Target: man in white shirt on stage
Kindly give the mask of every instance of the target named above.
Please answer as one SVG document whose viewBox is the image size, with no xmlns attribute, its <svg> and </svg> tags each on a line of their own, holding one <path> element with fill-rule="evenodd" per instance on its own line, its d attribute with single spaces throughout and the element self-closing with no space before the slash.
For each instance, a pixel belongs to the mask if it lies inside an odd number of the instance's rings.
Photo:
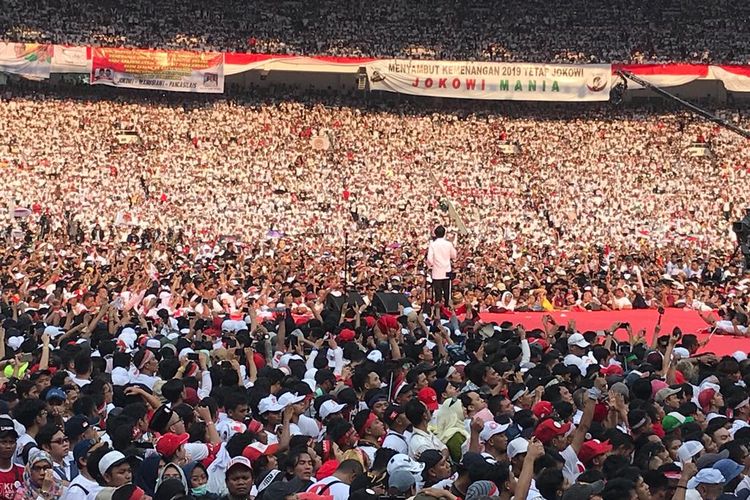
<svg viewBox="0 0 750 500">
<path fill-rule="evenodd" d="M 435 239 L 430 243 L 427 256 L 427 262 L 428 266 L 431 270 L 432 284 L 435 302 L 439 303 L 444 300 L 446 306 L 450 305 L 451 301 L 452 260 L 457 258 L 456 250 L 453 244 L 445 238 L 446 229 L 441 225 L 436 227 L 434 233 Z"/>
</svg>

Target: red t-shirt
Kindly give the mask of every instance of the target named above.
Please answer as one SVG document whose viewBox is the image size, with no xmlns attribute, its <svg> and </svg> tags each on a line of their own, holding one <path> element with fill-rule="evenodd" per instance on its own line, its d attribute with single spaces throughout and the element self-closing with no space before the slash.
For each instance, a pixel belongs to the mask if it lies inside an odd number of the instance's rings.
<svg viewBox="0 0 750 500">
<path fill-rule="evenodd" d="M 16 490 L 23 480 L 23 467 L 13 464 L 11 468 L 8 471 L 0 469 L 0 500 L 11 500 L 14 498 Z"/>
</svg>

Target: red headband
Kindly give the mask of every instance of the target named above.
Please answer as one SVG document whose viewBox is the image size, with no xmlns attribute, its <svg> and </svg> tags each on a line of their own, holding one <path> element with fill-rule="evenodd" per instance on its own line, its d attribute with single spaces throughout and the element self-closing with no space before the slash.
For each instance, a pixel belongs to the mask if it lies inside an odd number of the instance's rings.
<svg viewBox="0 0 750 500">
<path fill-rule="evenodd" d="M 151 360 L 155 358 L 155 356 L 150 350 L 146 350 L 145 349 L 143 358 L 139 364 L 137 369 L 141 370 L 145 365 L 147 363 Z"/>
<path fill-rule="evenodd" d="M 366 420 L 359 429 L 356 429 L 357 433 L 361 435 L 374 423 L 377 418 L 377 416 L 372 412 L 371 412 Z"/>
</svg>

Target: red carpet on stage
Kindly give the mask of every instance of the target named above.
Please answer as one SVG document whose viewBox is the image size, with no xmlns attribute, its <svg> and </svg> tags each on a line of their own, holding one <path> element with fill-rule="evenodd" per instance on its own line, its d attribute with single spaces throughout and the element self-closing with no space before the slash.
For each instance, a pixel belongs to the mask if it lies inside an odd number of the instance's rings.
<svg viewBox="0 0 750 500">
<path fill-rule="evenodd" d="M 646 337 L 650 343 L 658 317 L 657 310 L 634 310 L 629 311 L 580 312 L 558 311 L 550 313 L 557 323 L 565 325 L 571 319 L 575 320 L 577 330 L 583 332 L 589 330 L 601 330 L 609 328 L 615 321 L 629 322 L 632 326 L 635 335 L 642 328 L 646 328 Z M 695 311 L 676 309 L 667 309 L 662 319 L 662 334 L 670 333 L 675 326 L 679 326 L 683 332 L 697 334 L 699 341 L 709 337 L 704 331 L 709 327 Z M 750 348 L 750 339 L 723 335 L 713 335 L 709 343 L 699 352 L 711 352 L 717 355 L 729 355 L 737 351 L 749 352 Z M 541 318 L 545 313 L 519 312 L 515 313 L 495 314 L 486 313 L 480 316 L 486 321 L 500 323 L 504 321 L 523 324 L 526 329 L 542 328 Z M 627 335 L 624 330 L 618 330 L 615 337 L 620 340 L 627 340 Z"/>
</svg>

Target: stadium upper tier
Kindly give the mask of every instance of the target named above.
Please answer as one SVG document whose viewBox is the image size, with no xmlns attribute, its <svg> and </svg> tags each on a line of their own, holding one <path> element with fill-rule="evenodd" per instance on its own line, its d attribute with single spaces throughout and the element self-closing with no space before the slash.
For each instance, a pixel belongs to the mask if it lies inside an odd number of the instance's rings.
<svg viewBox="0 0 750 500">
<path fill-rule="evenodd" d="M 463 103 L 439 108 L 407 105 L 361 107 L 342 98 L 319 101 L 312 97 L 239 100 L 191 101 L 180 95 L 163 102 L 150 94 L 137 99 L 66 98 L 8 92 L 0 103 L 0 168 L 9 173 L 4 186 L 7 199 L 59 218 L 68 210 L 89 230 L 95 221 L 106 227 L 127 216 L 145 227 L 183 227 L 188 234 L 205 238 L 232 234 L 245 241 L 255 241 L 273 229 L 304 245 L 318 237 L 334 243 L 352 228 L 351 245 L 422 241 L 424 228 L 447 217 L 439 202 L 451 199 L 473 245 L 515 241 L 522 248 L 544 248 L 551 244 L 564 251 L 595 244 L 642 249 L 672 246 L 733 251 L 730 222 L 740 216 L 745 203 L 750 157 L 746 139 L 683 113 L 654 113 L 639 109 L 543 110 L 506 104 L 501 112 Z M 690 156 L 688 149 L 697 140 L 708 142 L 716 157 Z M 718 111 L 721 116 L 747 128 L 749 118 L 741 111 Z M 0 227 L 5 227 L 12 218 L 8 211 L 0 214 Z M 510 144 L 518 145 L 517 154 L 507 154 Z M 316 144 L 327 141 L 332 145 L 327 149 Z"/>
<path fill-rule="evenodd" d="M 132 47 L 368 57 L 384 57 L 543 62 L 680 62 L 747 63 L 750 59 L 750 3 L 723 1 L 702 2 L 690 0 L 586 2 L 582 0 L 491 2 L 435 0 L 428 5 L 414 1 L 250 1 L 229 0 L 213 3 L 190 0 L 136 0 L 125 3 L 111 1 L 47 0 L 34 1 L 7 0 L 0 16 L 0 38 L 16 41 Z"/>
</svg>

